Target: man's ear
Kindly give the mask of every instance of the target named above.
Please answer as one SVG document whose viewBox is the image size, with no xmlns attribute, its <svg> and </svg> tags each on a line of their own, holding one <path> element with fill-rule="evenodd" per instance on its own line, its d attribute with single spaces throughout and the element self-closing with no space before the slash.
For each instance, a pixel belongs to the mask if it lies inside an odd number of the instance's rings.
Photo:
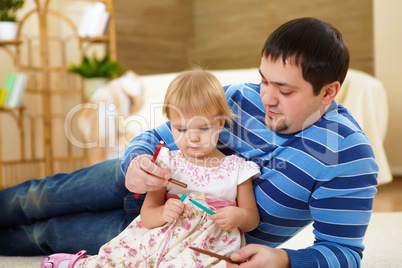
<svg viewBox="0 0 402 268">
<path fill-rule="evenodd" d="M 323 96 L 322 103 L 325 105 L 332 103 L 339 91 L 341 87 L 340 83 L 338 81 L 334 81 L 334 82 L 327 84 L 323 89 Z"/>
</svg>

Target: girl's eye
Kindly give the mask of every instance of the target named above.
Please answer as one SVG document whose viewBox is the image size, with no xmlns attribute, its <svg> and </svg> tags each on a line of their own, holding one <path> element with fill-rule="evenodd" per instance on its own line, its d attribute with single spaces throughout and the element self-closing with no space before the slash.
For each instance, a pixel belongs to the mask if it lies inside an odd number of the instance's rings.
<svg viewBox="0 0 402 268">
<path fill-rule="evenodd" d="M 261 84 L 266 85 L 268 84 L 268 82 L 264 80 L 261 80 Z"/>
<path fill-rule="evenodd" d="M 186 129 L 180 128 L 179 127 L 178 132 L 184 132 L 188 130 Z"/>
<path fill-rule="evenodd" d="M 203 128 L 200 128 L 200 131 L 208 131 L 210 129 L 207 127 Z"/>
</svg>

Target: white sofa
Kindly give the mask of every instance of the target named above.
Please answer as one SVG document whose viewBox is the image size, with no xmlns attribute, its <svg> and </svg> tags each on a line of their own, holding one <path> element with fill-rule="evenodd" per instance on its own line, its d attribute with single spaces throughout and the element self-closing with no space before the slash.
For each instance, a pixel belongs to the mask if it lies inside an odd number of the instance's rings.
<svg viewBox="0 0 402 268">
<path fill-rule="evenodd" d="M 356 70 L 350 69 L 344 82 L 340 92 L 337 97 L 337 101 L 344 104 L 352 113 L 363 130 L 366 134 L 372 145 L 376 159 L 380 167 L 379 178 L 378 177 L 379 184 L 390 182 L 392 177 L 384 149 L 383 144 L 387 129 L 388 117 L 388 106 L 386 92 L 380 81 L 373 77 L 365 73 Z M 139 79 L 143 87 L 143 103 L 140 109 L 133 115 L 127 118 L 127 137 L 133 137 L 141 133 L 146 130 L 151 129 L 165 122 L 167 119 L 162 116 L 162 106 L 165 93 L 169 84 L 178 73 L 163 74 L 140 76 Z M 252 68 L 248 69 L 242 69 L 211 71 L 221 82 L 224 85 L 247 82 L 254 83 L 259 83 L 261 79 L 257 68 Z"/>
<path fill-rule="evenodd" d="M 97 91 L 92 98 L 92 102 L 97 103 L 103 101 L 117 106 L 117 109 L 109 109 L 102 105 L 97 106 L 105 109 L 97 113 L 92 109 L 88 109 L 80 119 L 83 134 L 91 141 L 97 139 L 98 144 L 107 144 L 103 148 L 96 148 L 91 155 L 93 158 L 91 164 L 108 159 L 121 156 L 130 140 L 139 134 L 158 126 L 167 120 L 162 114 L 164 96 L 168 86 L 177 73 L 172 73 L 140 76 L 136 76 L 132 73 L 123 79 L 113 82 Z M 337 101 L 344 104 L 352 113 L 366 134 L 373 148 L 375 156 L 380 168 L 378 180 L 380 184 L 390 182 L 392 177 L 383 145 L 387 129 L 388 117 L 388 108 L 386 92 L 379 80 L 365 73 L 350 69 L 337 97 Z M 257 68 L 211 71 L 224 85 L 247 82 L 259 83 L 261 79 Z M 117 126 L 111 124 L 109 118 L 118 118 Z M 115 139 L 118 146 L 105 142 Z M 97 127 L 93 124 L 99 122 Z M 131 102 L 136 105 L 130 106 Z"/>
<path fill-rule="evenodd" d="M 164 97 L 168 86 L 170 83 L 178 73 L 170 73 L 166 74 L 162 74 L 141 76 L 139 78 L 143 88 L 143 102 L 140 109 L 133 115 L 128 118 L 127 130 L 131 135 L 135 136 L 146 130 L 151 129 L 163 123 L 167 120 L 162 114 L 162 109 Z M 253 69 L 243 69 L 219 71 L 211 71 L 219 80 L 224 85 L 240 83 L 244 82 L 259 83 L 261 78 L 257 69 L 251 68 Z"/>
</svg>

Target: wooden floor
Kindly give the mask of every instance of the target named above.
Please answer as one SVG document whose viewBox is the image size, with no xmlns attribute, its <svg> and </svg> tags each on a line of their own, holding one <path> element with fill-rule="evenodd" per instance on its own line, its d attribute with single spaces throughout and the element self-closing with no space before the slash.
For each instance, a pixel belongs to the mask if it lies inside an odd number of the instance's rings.
<svg viewBox="0 0 402 268">
<path fill-rule="evenodd" d="M 402 176 L 400 177 L 395 177 L 391 183 L 383 185 L 377 187 L 378 192 L 375 196 L 374 201 L 373 212 L 387 212 L 402 211 Z"/>
</svg>

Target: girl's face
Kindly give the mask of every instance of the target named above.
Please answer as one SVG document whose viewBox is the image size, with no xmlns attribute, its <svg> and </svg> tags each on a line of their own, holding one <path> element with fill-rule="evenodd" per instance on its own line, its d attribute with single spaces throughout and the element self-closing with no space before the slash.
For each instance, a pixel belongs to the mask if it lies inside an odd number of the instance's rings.
<svg viewBox="0 0 402 268">
<path fill-rule="evenodd" d="M 223 128 L 225 120 L 221 117 L 213 116 L 190 116 L 192 117 L 182 116 L 170 120 L 173 137 L 177 146 L 181 151 L 186 159 L 196 158 L 194 159 L 211 158 L 216 156 L 218 151 L 216 147 L 219 135 Z"/>
</svg>

